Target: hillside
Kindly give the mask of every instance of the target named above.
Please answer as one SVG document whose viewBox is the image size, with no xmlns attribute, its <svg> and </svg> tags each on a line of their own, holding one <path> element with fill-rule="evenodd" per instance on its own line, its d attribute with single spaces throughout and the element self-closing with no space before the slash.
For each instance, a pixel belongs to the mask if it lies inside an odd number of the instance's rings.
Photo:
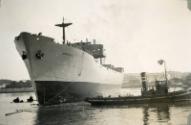
<svg viewBox="0 0 191 125">
<path fill-rule="evenodd" d="M 191 73 L 183 72 L 169 71 L 168 74 L 169 85 L 172 87 L 173 86 L 179 86 L 184 87 L 188 85 L 191 86 Z M 122 87 L 126 88 L 127 87 L 141 87 L 141 79 L 140 74 L 136 73 L 127 73 L 129 74 L 125 74 L 124 81 Z M 147 78 L 149 85 L 150 86 L 154 86 L 156 80 L 164 80 L 164 73 L 147 73 Z"/>
<path fill-rule="evenodd" d="M 20 81 L 6 80 L 8 79 L 1 79 L 0 82 L 0 86 L 1 90 L 3 88 L 31 88 L 32 86 L 32 84 L 30 80 Z"/>
</svg>

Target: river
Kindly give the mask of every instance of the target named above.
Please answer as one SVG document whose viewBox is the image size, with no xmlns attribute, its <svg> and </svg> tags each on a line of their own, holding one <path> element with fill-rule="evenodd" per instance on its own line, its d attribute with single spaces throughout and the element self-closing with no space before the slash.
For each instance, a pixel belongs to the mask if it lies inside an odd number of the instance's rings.
<svg viewBox="0 0 191 125">
<path fill-rule="evenodd" d="M 0 125 L 191 125 L 191 105 L 186 103 L 178 104 L 161 104 L 143 105 L 121 106 L 115 106 L 95 107 L 79 102 L 81 103 L 63 104 L 65 105 L 46 107 L 41 107 L 35 104 L 37 102 L 31 103 L 10 103 L 14 98 L 19 97 L 25 101 L 29 96 L 35 97 L 35 93 L 15 93 L 13 94 L 9 93 L 4 94 L 0 94 Z M 125 91 L 130 93 L 134 93 L 138 94 L 138 89 L 122 89 L 122 94 Z"/>
</svg>

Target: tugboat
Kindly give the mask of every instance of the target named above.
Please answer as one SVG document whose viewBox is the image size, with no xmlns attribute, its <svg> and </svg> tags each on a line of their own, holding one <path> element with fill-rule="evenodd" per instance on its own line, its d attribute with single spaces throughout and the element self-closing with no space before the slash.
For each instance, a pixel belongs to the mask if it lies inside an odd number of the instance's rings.
<svg viewBox="0 0 191 125">
<path fill-rule="evenodd" d="M 164 60 L 160 60 L 158 61 L 160 65 L 164 65 L 164 68 L 165 80 L 160 81 L 158 80 L 155 81 L 155 87 L 154 87 L 150 89 L 149 90 L 148 85 L 146 73 L 147 72 L 143 72 L 139 75 L 141 75 L 142 85 L 141 91 L 141 95 L 137 96 L 112 97 L 103 97 L 101 96 L 92 98 L 88 98 L 85 100 L 93 105 L 124 105 L 137 104 L 141 104 L 160 103 L 172 103 L 186 101 L 191 101 L 190 96 L 191 98 L 191 91 L 179 90 L 180 91 L 169 92 L 168 79 L 167 77 L 166 64 Z"/>
</svg>

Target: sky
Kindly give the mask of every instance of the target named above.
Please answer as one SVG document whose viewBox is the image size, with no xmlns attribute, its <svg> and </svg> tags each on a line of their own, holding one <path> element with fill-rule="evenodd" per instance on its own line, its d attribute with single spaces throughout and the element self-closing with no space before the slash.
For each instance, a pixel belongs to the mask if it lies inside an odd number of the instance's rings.
<svg viewBox="0 0 191 125">
<path fill-rule="evenodd" d="M 145 71 L 148 72 L 160 72 L 163 68 L 157 64 L 158 59 L 163 59 L 166 61 L 168 70 L 187 72 L 191 72 L 191 9 L 191 0 L 112 0 L 0 0 L 1 4 L 0 5 L 0 79 L 8 79 L 19 80 L 30 79 L 26 68 L 21 58 L 17 52 L 14 43 L 14 37 L 23 31 L 34 33 L 42 32 L 42 34 L 54 38 L 56 42 L 62 42 L 62 30 L 53 25 L 61 22 L 64 16 L 66 22 L 71 22 L 74 24 L 66 29 L 66 39 L 72 42 L 76 42 L 87 39 L 89 40 L 96 39 L 97 43 L 105 44 L 104 45 L 106 57 L 106 63 L 110 63 L 115 65 L 124 67 L 127 73 L 132 73 Z"/>
</svg>

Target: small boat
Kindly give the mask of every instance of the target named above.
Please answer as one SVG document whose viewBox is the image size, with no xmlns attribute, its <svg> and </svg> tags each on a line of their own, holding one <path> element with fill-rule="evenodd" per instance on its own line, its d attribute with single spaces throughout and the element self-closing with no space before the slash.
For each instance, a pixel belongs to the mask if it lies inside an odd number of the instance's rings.
<svg viewBox="0 0 191 125">
<path fill-rule="evenodd" d="M 25 101 L 21 100 L 20 99 L 18 96 L 17 98 L 13 99 L 13 102 L 16 103 L 23 103 Z"/>
<path fill-rule="evenodd" d="M 30 96 L 27 100 L 27 102 L 33 102 L 34 100 L 32 96 Z"/>
<path fill-rule="evenodd" d="M 186 90 L 175 91 L 173 92 L 169 92 L 168 82 L 166 69 L 165 64 L 164 64 L 165 72 L 165 80 L 161 81 L 155 81 L 155 87 L 151 88 L 153 89 L 148 89 L 147 79 L 146 72 L 142 72 L 141 74 L 142 86 L 141 90 L 141 94 L 140 96 L 136 96 L 112 97 L 103 97 L 101 96 L 92 98 L 88 98 L 85 100 L 93 105 L 125 105 L 136 104 L 140 104 L 159 103 L 174 103 L 178 102 L 189 101 L 191 102 L 191 90 L 186 91 Z M 160 60 L 159 63 L 161 64 L 166 63 L 165 62 L 164 60 Z"/>
<path fill-rule="evenodd" d="M 138 104 L 142 104 L 159 103 L 173 103 L 185 101 L 191 101 L 190 96 L 191 98 L 191 91 L 177 91 L 175 92 L 171 92 L 166 95 L 161 96 L 163 95 L 143 96 L 132 96 L 116 97 L 102 97 L 88 98 L 85 100 L 93 105 L 123 105 Z"/>
</svg>

